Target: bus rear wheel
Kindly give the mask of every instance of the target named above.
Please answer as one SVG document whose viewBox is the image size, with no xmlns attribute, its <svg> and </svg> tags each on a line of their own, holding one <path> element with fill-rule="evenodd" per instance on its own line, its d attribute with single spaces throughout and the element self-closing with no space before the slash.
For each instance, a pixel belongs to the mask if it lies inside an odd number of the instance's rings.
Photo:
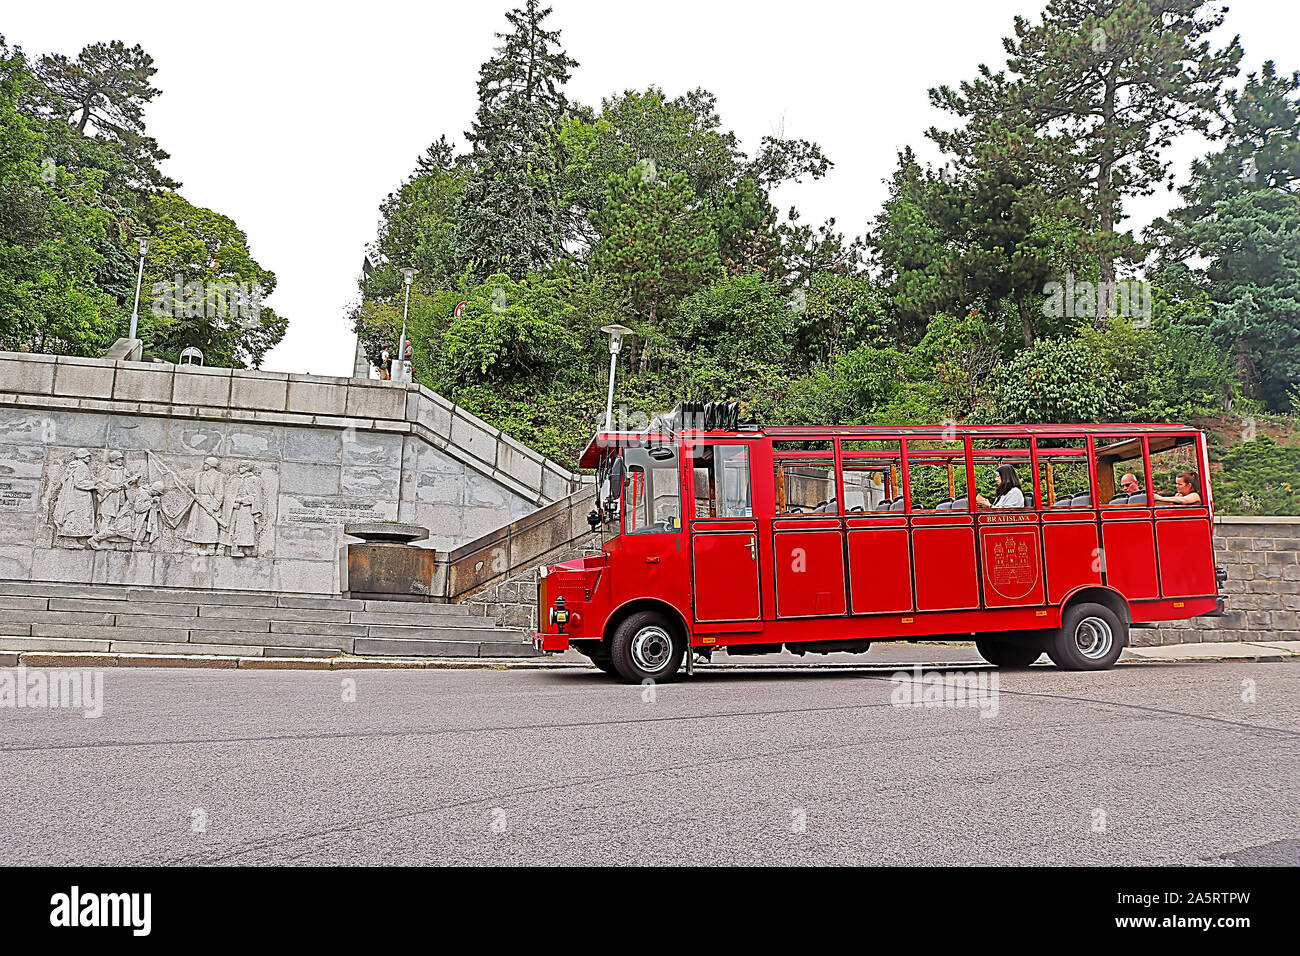
<svg viewBox="0 0 1300 956">
<path fill-rule="evenodd" d="M 666 681 L 676 673 L 682 662 L 686 646 L 675 628 L 661 615 L 653 611 L 642 611 L 630 615 L 616 627 L 610 645 L 610 655 L 613 667 L 619 676 L 629 682 Z"/>
<path fill-rule="evenodd" d="M 1032 638 L 1015 638 L 1008 635 L 984 635 L 976 637 L 976 647 L 982 657 L 993 666 L 1005 669 L 1020 669 L 1028 667 L 1038 660 L 1043 651 L 1041 645 Z"/>
<path fill-rule="evenodd" d="M 1084 602 L 1070 606 L 1063 616 L 1061 628 L 1053 633 L 1048 641 L 1047 654 L 1061 670 L 1101 670 L 1110 668 L 1117 660 L 1128 642 L 1128 629 L 1114 612 L 1104 605 Z"/>
</svg>

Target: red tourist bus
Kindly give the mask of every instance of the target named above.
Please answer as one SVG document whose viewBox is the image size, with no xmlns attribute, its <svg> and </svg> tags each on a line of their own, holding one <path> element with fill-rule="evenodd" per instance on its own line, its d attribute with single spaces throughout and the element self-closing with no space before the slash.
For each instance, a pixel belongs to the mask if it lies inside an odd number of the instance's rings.
<svg viewBox="0 0 1300 956">
<path fill-rule="evenodd" d="M 667 679 L 696 656 L 724 646 L 729 654 L 861 652 L 876 640 L 916 640 L 941 635 L 973 636 L 982 655 L 997 667 L 1025 667 L 1045 652 L 1065 670 L 1111 667 L 1128 641 L 1130 627 L 1223 612 L 1212 544 L 1212 506 L 1204 434 L 1185 425 L 761 427 L 736 424 L 736 403 L 682 406 L 643 432 L 600 431 L 584 450 L 580 465 L 597 470 L 597 507 L 588 520 L 602 532 L 602 553 L 546 567 L 539 582 L 539 650 L 557 652 L 574 646 L 603 669 L 631 681 Z M 1005 494 L 994 500 L 999 467 L 1010 465 Z M 1195 492 L 1173 501 L 1176 488 Z"/>
</svg>

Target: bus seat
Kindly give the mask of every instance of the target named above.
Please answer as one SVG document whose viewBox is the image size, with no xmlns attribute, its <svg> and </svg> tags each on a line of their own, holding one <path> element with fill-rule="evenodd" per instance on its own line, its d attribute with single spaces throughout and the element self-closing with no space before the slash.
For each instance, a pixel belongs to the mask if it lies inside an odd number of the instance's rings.
<svg viewBox="0 0 1300 956">
<path fill-rule="evenodd" d="M 1112 497 L 1108 503 L 1108 506 L 1115 506 L 1127 504 L 1129 496 L 1126 494 L 1121 493 Z"/>
<path fill-rule="evenodd" d="M 1084 493 L 1076 496 L 1072 499 L 1071 504 L 1072 507 L 1092 507 L 1092 502 L 1091 495 L 1088 493 Z"/>
<path fill-rule="evenodd" d="M 890 504 L 889 511 L 894 512 L 900 512 L 905 510 L 905 502 L 902 496 L 899 496 Z"/>
<path fill-rule="evenodd" d="M 884 499 L 876 505 L 874 510 L 878 512 L 886 512 L 890 510 L 893 499 Z"/>
<path fill-rule="evenodd" d="M 956 506 L 956 500 L 950 498 L 939 502 L 936 506 L 936 510 L 953 510 Z"/>
</svg>

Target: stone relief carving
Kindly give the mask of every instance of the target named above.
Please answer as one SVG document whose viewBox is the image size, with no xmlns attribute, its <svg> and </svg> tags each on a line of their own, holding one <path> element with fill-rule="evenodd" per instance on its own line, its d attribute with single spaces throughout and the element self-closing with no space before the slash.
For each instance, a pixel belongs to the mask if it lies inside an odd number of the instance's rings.
<svg viewBox="0 0 1300 956">
<path fill-rule="evenodd" d="M 105 449 L 98 464 L 90 449 L 78 448 L 51 476 L 48 514 L 55 544 L 72 549 L 154 551 L 212 555 L 224 554 L 234 558 L 259 556 L 267 509 L 266 477 L 251 462 L 243 461 L 224 469 L 218 457 L 207 457 L 188 479 L 156 454 L 147 450 L 141 458 L 129 463 L 121 449 Z"/>
</svg>

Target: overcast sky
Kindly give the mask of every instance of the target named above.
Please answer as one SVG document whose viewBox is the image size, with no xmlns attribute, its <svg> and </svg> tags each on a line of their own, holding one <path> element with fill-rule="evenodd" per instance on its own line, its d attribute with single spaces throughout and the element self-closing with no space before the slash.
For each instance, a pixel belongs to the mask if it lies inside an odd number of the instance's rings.
<svg viewBox="0 0 1300 956">
<path fill-rule="evenodd" d="M 382 0 L 346 4 L 229 0 L 217 3 L 62 0 L 57 4 L 8 4 L 0 31 L 31 56 L 53 51 L 73 56 L 87 43 L 117 39 L 146 48 L 159 70 L 153 82 L 163 91 L 146 114 L 149 130 L 172 156 L 164 167 L 190 202 L 229 215 L 246 231 L 257 261 L 277 274 L 279 286 L 268 302 L 290 320 L 286 339 L 267 357 L 266 369 L 350 375 L 355 345 L 345 314 L 354 298 L 364 245 L 375 236 L 380 201 L 408 175 L 426 146 L 444 132 L 460 147 L 474 112 L 477 66 L 490 55 L 510 2 L 402 2 Z M 1036 18 L 1044 4 L 1022 0 L 909 0 L 905 2 L 779 2 L 696 0 L 614 3 L 607 0 L 554 0 L 550 26 L 561 29 L 567 52 L 581 63 L 568 87 L 570 98 L 593 105 L 612 92 L 658 85 L 672 96 L 700 85 L 716 93 L 722 120 L 750 148 L 769 132 L 816 140 L 836 165 L 824 180 L 782 187 L 774 198 L 782 214 L 794 203 L 811 222 L 833 216 L 848 234 L 862 233 L 878 210 L 899 149 L 909 144 L 931 157 L 922 133 L 945 118 L 928 105 L 927 88 L 971 77 L 980 63 L 1004 64 L 1000 41 L 1017 13 Z M 1221 42 L 1239 33 L 1248 70 L 1273 57 L 1285 72 L 1300 68 L 1300 4 L 1292 0 L 1233 1 Z M 1148 221 L 1171 204 L 1163 189 L 1130 209 L 1137 225 Z M 1187 141 L 1171 152 L 1180 170 L 1205 147 Z"/>
</svg>

